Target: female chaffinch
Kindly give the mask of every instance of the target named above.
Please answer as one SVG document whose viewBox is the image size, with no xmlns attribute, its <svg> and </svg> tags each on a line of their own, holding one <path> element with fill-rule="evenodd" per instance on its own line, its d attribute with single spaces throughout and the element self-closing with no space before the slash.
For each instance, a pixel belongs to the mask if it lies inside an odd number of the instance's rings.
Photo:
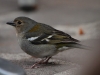
<svg viewBox="0 0 100 75">
<path fill-rule="evenodd" d="M 48 25 L 41 23 L 39 23 L 29 18 L 25 17 L 18 17 L 12 22 L 7 22 L 7 24 L 14 26 L 16 29 L 18 38 L 19 44 L 22 50 L 28 54 L 34 57 L 40 58 L 44 58 L 42 60 L 38 62 L 31 66 L 33 67 L 30 68 L 34 68 L 37 64 L 43 63 L 47 63 L 50 58 L 54 55 L 60 52 L 71 49 L 72 48 L 84 48 L 83 45 L 79 44 L 79 41 L 73 38 L 68 34 L 58 30 Z"/>
</svg>

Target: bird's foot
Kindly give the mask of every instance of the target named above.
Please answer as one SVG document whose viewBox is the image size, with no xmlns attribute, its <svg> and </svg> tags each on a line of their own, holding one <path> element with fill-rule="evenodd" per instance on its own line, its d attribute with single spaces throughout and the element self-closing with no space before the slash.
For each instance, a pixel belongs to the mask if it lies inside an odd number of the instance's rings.
<svg viewBox="0 0 100 75">
<path fill-rule="evenodd" d="M 37 65 L 42 64 L 48 64 L 48 62 L 51 57 L 47 57 L 46 59 L 42 59 L 41 61 L 37 62 L 30 67 L 31 69 L 33 68 L 37 68 L 41 67 Z"/>
<path fill-rule="evenodd" d="M 31 66 L 30 69 L 34 69 L 32 68 L 36 69 L 34 68 L 40 68 L 41 66 L 35 64 Z"/>
<path fill-rule="evenodd" d="M 31 65 L 33 66 L 23 67 L 25 69 L 31 69 L 40 68 L 42 66 L 38 65 L 34 66 L 36 65 Z"/>
<path fill-rule="evenodd" d="M 41 66 L 38 66 L 38 65 L 43 63 L 45 59 L 40 60 L 42 61 L 37 62 L 30 67 L 31 69 L 34 68 L 39 68 Z"/>
</svg>

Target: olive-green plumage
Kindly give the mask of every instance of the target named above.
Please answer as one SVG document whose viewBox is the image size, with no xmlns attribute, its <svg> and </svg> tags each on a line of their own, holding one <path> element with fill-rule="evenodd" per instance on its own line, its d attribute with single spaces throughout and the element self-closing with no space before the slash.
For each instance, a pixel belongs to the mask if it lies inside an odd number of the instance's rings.
<svg viewBox="0 0 100 75">
<path fill-rule="evenodd" d="M 51 57 L 56 54 L 62 51 L 72 48 L 82 48 L 82 45 L 79 44 L 79 41 L 73 38 L 68 34 L 54 28 L 48 25 L 41 23 L 39 23 L 29 18 L 25 17 L 18 17 L 12 22 L 8 22 L 7 24 L 14 26 L 16 29 L 19 42 L 19 44 L 22 50 L 26 52 L 28 54 L 35 57 L 40 58 Z"/>
</svg>

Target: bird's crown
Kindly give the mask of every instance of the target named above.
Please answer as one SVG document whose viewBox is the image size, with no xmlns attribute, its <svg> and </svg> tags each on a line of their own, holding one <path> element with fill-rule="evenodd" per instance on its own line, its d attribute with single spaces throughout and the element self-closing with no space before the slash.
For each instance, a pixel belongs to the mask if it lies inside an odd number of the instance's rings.
<svg viewBox="0 0 100 75">
<path fill-rule="evenodd" d="M 37 24 L 37 22 L 27 17 L 18 17 L 14 19 L 15 20 L 11 22 L 7 22 L 7 24 L 8 24 L 15 27 L 18 33 L 25 32 L 26 32 L 30 29 Z"/>
</svg>

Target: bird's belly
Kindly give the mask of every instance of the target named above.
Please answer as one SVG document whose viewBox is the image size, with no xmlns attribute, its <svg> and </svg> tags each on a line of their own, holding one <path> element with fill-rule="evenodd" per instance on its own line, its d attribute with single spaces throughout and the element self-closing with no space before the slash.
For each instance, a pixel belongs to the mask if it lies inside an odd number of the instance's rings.
<svg viewBox="0 0 100 75">
<path fill-rule="evenodd" d="M 23 51 L 32 56 L 40 58 L 48 56 L 52 56 L 56 54 L 56 49 L 55 45 L 51 45 L 47 44 L 43 45 L 37 45 L 31 44 L 29 41 L 25 40 L 27 41 L 24 40 L 20 42 L 20 46 Z"/>
</svg>

